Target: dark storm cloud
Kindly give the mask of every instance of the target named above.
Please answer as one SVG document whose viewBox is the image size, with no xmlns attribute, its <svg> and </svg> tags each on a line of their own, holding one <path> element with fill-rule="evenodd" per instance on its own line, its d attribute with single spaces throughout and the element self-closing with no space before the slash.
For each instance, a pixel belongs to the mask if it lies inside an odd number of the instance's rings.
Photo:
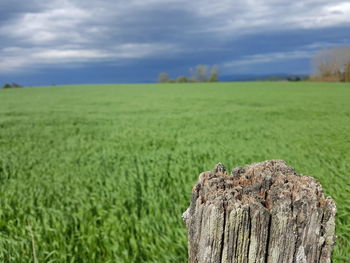
<svg viewBox="0 0 350 263">
<path fill-rule="evenodd" d="M 22 12 L 31 12 L 38 11 L 38 9 L 44 8 L 48 6 L 48 4 L 44 2 L 46 1 L 30 0 L 25 1 L 19 0 L 2 0 L 0 4 L 0 10 L 3 12 L 15 12 L 13 13 Z"/>
<path fill-rule="evenodd" d="M 147 64 L 149 74 L 154 73 L 150 68 L 157 71 L 162 65 L 165 71 L 170 70 L 174 72 L 185 71 L 190 67 L 199 63 L 218 64 L 224 73 L 241 69 L 251 70 L 258 64 L 286 61 L 307 61 L 318 48 L 345 43 L 349 40 L 346 33 L 350 23 L 350 3 L 336 0 L 332 2 L 321 0 L 303 2 L 299 1 L 288 2 L 272 0 L 264 1 L 236 1 L 224 0 L 217 2 L 206 0 L 191 2 L 183 0 L 118 0 L 87 1 L 69 0 L 35 1 L 3 0 L 0 4 L 1 15 L 0 22 L 0 36 L 2 40 L 0 44 L 0 75 L 13 74 L 22 74 L 26 72 L 44 71 L 50 68 L 74 68 L 84 70 L 95 66 L 114 67 L 137 68 Z"/>
<path fill-rule="evenodd" d="M 19 15 L 30 12 L 37 12 L 44 9 L 46 5 L 41 2 L 43 1 L 36 1 L 30 0 L 26 1 L 20 0 L 2 0 L 0 3 L 0 10 L 1 14 L 0 19 L 0 23 L 4 23 L 8 20 L 17 18 Z"/>
</svg>

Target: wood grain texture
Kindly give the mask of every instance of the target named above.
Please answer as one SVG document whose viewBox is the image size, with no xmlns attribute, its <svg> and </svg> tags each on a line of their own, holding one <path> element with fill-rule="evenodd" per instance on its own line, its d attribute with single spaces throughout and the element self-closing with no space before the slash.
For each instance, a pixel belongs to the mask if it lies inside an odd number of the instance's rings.
<svg viewBox="0 0 350 263">
<path fill-rule="evenodd" d="M 283 160 L 272 160 L 235 168 L 229 176 L 222 164 L 218 164 L 213 170 L 200 174 L 199 179 L 192 192 L 192 198 L 190 206 L 182 216 L 188 230 L 189 258 L 189 263 L 275 263 L 279 262 L 288 263 L 324 263 L 331 262 L 331 253 L 335 240 L 335 219 L 336 207 L 334 201 L 329 197 L 324 196 L 321 185 L 311 177 L 296 174 Z"/>
</svg>

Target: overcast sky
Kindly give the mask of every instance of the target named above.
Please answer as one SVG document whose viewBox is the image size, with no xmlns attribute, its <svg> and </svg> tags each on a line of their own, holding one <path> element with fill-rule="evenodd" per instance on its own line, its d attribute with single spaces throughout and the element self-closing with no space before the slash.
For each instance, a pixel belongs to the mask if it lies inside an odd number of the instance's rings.
<svg viewBox="0 0 350 263">
<path fill-rule="evenodd" d="M 189 69 L 197 64 L 219 65 L 221 76 L 252 74 L 289 73 L 307 73 L 311 72 L 310 59 L 316 50 L 333 46 L 350 44 L 350 1 L 326 0 L 293 1 L 269 0 L 260 1 L 254 0 L 221 0 L 217 2 L 210 0 L 193 1 L 181 0 L 41 0 L 0 0 L 0 82 L 18 82 L 24 85 L 48 85 L 53 84 L 143 82 L 155 81 L 160 72 L 168 72 L 174 78 L 180 74 L 189 74 Z"/>
</svg>

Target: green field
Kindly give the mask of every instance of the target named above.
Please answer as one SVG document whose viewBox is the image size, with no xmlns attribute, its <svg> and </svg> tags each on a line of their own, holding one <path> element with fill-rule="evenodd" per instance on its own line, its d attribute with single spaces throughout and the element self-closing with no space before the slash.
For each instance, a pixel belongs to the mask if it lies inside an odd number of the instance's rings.
<svg viewBox="0 0 350 263">
<path fill-rule="evenodd" d="M 222 162 L 230 169 L 236 166 L 269 159 L 284 159 L 299 172 L 319 179 L 327 195 L 331 195 L 337 203 L 337 242 L 333 255 L 333 262 L 347 262 L 350 251 L 350 85 L 335 83 L 282 83 L 259 82 L 253 83 L 110 85 L 67 86 L 0 90 L 0 262 L 33 262 L 33 251 L 39 262 L 187 262 L 187 238 L 181 215 L 189 204 L 192 187 L 200 172 L 212 169 L 217 162 Z"/>
</svg>

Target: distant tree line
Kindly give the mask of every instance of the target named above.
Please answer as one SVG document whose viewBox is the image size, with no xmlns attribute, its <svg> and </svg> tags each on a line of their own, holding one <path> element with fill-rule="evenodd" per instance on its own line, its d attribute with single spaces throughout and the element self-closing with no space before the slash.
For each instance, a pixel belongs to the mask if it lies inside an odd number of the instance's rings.
<svg viewBox="0 0 350 263">
<path fill-rule="evenodd" d="M 188 76 L 182 75 L 180 76 L 175 79 L 170 78 L 168 73 L 164 72 L 160 73 L 158 79 L 159 83 L 184 83 L 205 82 L 215 82 L 219 81 L 218 78 L 218 67 L 215 65 L 210 67 L 207 65 L 200 64 L 195 67 L 195 68 L 190 70 L 191 77 L 186 77 Z"/>
<path fill-rule="evenodd" d="M 315 74 L 309 79 L 316 81 L 335 81 L 350 82 L 350 46 L 343 46 L 341 47 L 337 47 L 326 49 L 321 50 L 315 54 L 314 59 L 313 57 L 312 63 L 315 69 Z"/>
<path fill-rule="evenodd" d="M 15 88 L 21 88 L 22 86 L 16 83 L 10 83 L 12 84 L 8 83 L 5 83 L 3 86 L 4 89 Z"/>
<path fill-rule="evenodd" d="M 269 76 L 266 78 L 261 80 L 268 81 L 286 81 L 293 82 L 304 81 L 309 80 L 309 76 L 308 75 L 304 75 L 300 74 L 302 75 L 287 75 L 273 76 Z"/>
</svg>

